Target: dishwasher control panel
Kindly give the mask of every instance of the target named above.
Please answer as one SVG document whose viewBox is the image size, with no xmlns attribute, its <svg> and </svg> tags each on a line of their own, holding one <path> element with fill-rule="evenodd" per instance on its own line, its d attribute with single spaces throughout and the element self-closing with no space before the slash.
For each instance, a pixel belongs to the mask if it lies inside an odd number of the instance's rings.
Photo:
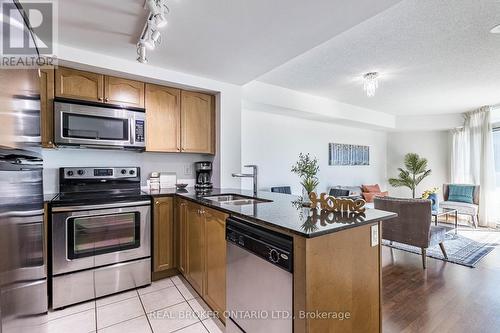
<svg viewBox="0 0 500 333">
<path fill-rule="evenodd" d="M 226 225 L 226 240 L 271 263 L 290 272 L 293 272 L 293 241 L 291 237 L 284 235 L 255 226 L 249 225 L 242 221 L 229 218 Z"/>
</svg>

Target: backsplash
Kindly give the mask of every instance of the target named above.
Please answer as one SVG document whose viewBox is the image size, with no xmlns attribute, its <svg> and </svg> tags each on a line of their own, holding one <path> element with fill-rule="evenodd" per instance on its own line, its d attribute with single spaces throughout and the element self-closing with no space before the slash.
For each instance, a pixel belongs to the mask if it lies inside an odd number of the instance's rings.
<svg viewBox="0 0 500 333">
<path fill-rule="evenodd" d="M 111 150 L 79 149 L 62 148 L 58 149 L 43 149 L 42 153 L 44 161 L 44 193 L 58 193 L 58 168 L 63 167 L 90 166 L 94 167 L 99 166 L 139 166 L 141 169 L 141 185 L 145 186 L 150 173 L 154 171 L 176 172 L 178 179 L 185 179 L 190 184 L 194 182 L 195 177 L 194 166 L 194 162 L 199 161 L 213 161 L 214 157 L 210 155 L 196 154 L 154 153 L 145 152 L 141 153 L 126 151 Z M 218 174 L 219 170 L 214 169 L 214 174 Z"/>
</svg>

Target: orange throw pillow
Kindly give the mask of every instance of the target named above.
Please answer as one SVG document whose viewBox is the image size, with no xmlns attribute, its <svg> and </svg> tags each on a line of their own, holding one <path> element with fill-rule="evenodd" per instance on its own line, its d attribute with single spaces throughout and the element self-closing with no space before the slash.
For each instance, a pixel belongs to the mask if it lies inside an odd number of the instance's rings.
<svg viewBox="0 0 500 333">
<path fill-rule="evenodd" d="M 380 193 L 381 191 L 380 186 L 377 184 L 373 184 L 375 185 L 362 185 L 363 192 L 374 193 Z"/>
<path fill-rule="evenodd" d="M 388 192 L 386 191 L 384 192 L 364 192 L 362 193 L 365 201 L 368 203 L 372 203 L 373 202 L 375 197 L 383 197 L 388 196 Z"/>
</svg>

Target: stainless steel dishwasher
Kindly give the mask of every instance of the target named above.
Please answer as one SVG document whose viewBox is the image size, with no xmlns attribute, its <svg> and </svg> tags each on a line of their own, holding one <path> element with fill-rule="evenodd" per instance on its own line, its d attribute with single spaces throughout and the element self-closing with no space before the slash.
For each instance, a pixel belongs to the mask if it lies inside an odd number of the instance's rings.
<svg viewBox="0 0 500 333">
<path fill-rule="evenodd" d="M 229 217 L 226 224 L 227 256 L 227 309 L 229 317 L 226 323 L 226 333 L 258 333 L 262 332 L 285 333 L 291 333 L 293 329 L 293 242 L 291 237 L 264 229 L 235 218 Z"/>
</svg>

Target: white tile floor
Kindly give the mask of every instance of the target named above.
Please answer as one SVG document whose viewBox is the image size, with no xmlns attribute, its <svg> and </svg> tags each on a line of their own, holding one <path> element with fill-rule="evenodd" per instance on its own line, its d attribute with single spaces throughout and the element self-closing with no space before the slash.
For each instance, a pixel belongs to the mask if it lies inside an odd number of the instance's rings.
<svg viewBox="0 0 500 333">
<path fill-rule="evenodd" d="M 169 332 L 190 333 L 213 333 L 224 332 L 224 325 L 216 318 L 210 318 L 205 312 L 210 309 L 206 304 L 185 280 L 180 275 L 154 282 L 149 286 L 69 307 L 62 310 L 50 311 L 46 317 L 46 322 L 39 332 L 48 333 L 88 333 L 92 332 L 115 333 L 165 333 Z"/>
</svg>

